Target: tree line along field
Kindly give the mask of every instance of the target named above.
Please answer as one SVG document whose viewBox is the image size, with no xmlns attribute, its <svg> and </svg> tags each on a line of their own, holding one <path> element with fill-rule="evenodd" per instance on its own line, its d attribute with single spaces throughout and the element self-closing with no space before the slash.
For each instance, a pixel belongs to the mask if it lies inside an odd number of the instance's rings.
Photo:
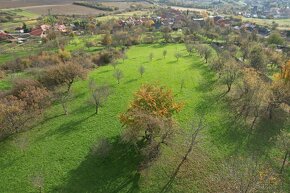
<svg viewBox="0 0 290 193">
<path fill-rule="evenodd" d="M 165 85 L 172 89 L 177 99 L 185 102 L 185 108 L 177 118 L 181 125 L 186 126 L 194 113 L 194 109 L 198 105 L 204 94 L 200 86 L 200 82 L 210 81 L 211 75 L 206 73 L 207 69 L 200 58 L 195 55 L 191 57 L 187 56 L 184 46 L 176 44 L 166 46 L 156 45 L 142 45 L 131 48 L 128 52 L 128 58 L 124 62 L 120 61 L 118 66 L 124 73 L 124 77 L 119 85 L 112 77 L 113 71 L 113 66 L 102 67 L 92 72 L 88 75 L 99 83 L 107 83 L 113 86 L 113 92 L 105 106 L 101 108 L 98 116 L 94 116 L 94 109 L 88 106 L 86 102 L 88 97 L 87 93 L 88 81 L 78 81 L 73 88 L 73 92 L 76 98 L 69 103 L 71 114 L 66 117 L 60 116 L 62 112 L 60 105 L 56 104 L 45 115 L 47 120 L 29 131 L 1 143 L 0 153 L 1 181 L 1 189 L 5 192 L 27 192 L 34 191 L 32 180 L 33 176 L 38 175 L 43 176 L 45 192 L 126 192 L 134 187 L 134 182 L 131 178 L 135 173 L 137 159 L 128 155 L 122 155 L 122 147 L 113 147 L 113 153 L 108 159 L 103 160 L 90 154 L 90 149 L 98 139 L 107 138 L 114 143 L 116 137 L 122 132 L 122 128 L 117 118 L 121 112 L 126 109 L 133 93 L 144 83 L 156 83 Z M 167 179 L 160 176 L 161 166 L 152 169 L 149 181 L 145 183 L 142 192 L 151 192 L 158 189 Z M 28 139 L 27 149 L 24 154 L 16 145 L 19 138 Z M 139 65 L 144 65 L 146 71 L 141 79 L 138 70 Z M 173 55 L 177 50 L 184 56 L 177 62 Z M 184 90 L 180 91 L 180 82 L 183 78 L 186 82 Z M 154 53 L 153 62 L 148 61 L 148 56 L 150 52 Z M 169 52 L 164 60 L 162 53 L 165 48 Z M 168 152 L 163 156 L 169 156 L 173 152 Z"/>
</svg>

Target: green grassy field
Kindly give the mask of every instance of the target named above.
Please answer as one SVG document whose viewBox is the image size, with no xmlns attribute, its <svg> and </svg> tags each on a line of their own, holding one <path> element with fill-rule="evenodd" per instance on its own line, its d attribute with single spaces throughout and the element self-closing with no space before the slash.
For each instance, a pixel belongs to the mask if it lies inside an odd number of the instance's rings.
<svg viewBox="0 0 290 193">
<path fill-rule="evenodd" d="M 85 192 L 108 193 L 139 192 L 146 193 L 159 192 L 169 179 L 170 174 L 182 157 L 168 148 L 164 147 L 160 160 L 141 177 L 136 174 L 139 158 L 129 146 L 118 143 L 122 128 L 118 118 L 119 114 L 125 111 L 133 97 L 133 93 L 144 83 L 158 84 L 167 86 L 173 90 L 176 100 L 184 102 L 184 108 L 175 118 L 184 132 L 188 131 L 189 124 L 192 120 L 196 121 L 201 114 L 206 113 L 206 129 L 202 133 L 202 144 L 195 148 L 192 159 L 188 164 L 193 164 L 194 171 L 188 170 L 186 165 L 182 169 L 183 177 L 179 176 L 177 182 L 172 185 L 172 192 L 208 192 L 208 178 L 211 172 L 216 170 L 215 160 L 222 159 L 228 155 L 253 152 L 257 147 L 268 152 L 271 148 L 267 142 L 271 132 L 249 136 L 246 131 L 234 124 L 226 104 L 217 101 L 216 95 L 222 93 L 225 88 L 221 87 L 216 88 L 214 75 L 198 55 L 189 56 L 183 44 L 176 44 L 162 45 L 157 44 L 133 46 L 127 52 L 128 59 L 119 62 L 118 68 L 124 72 L 124 77 L 119 85 L 113 77 L 114 70 L 112 66 L 107 66 L 96 69 L 89 74 L 89 78 L 96 80 L 97 84 L 107 83 L 112 86 L 112 93 L 98 115 L 94 115 L 94 107 L 88 105 L 88 80 L 76 82 L 73 86 L 74 99 L 69 102 L 69 115 L 63 115 L 61 104 L 55 104 L 46 112 L 43 120 L 29 131 L 17 134 L 4 141 L 0 142 L 0 190 L 6 193 L 23 192 L 37 192 L 37 188 L 32 184 L 44 184 L 44 192 Z M 99 140 L 104 138 L 110 141 L 112 148 L 107 158 L 102 158 L 91 153 L 92 146 Z M 175 144 L 181 152 L 186 152 L 183 139 L 176 139 Z M 146 71 L 142 78 L 138 72 L 139 65 L 144 65 Z M 183 57 L 178 62 L 174 56 L 176 52 L 182 53 Z M 180 91 L 180 83 L 184 79 L 185 85 L 184 89 Z M 168 53 L 165 59 L 163 59 L 162 52 L 166 49 Z M 266 123 L 273 128 L 280 126 L 273 123 Z M 153 61 L 149 61 L 150 52 L 154 55 Z M 36 177 L 42 180 L 32 180 Z"/>
<path fill-rule="evenodd" d="M 112 76 L 114 68 L 110 66 L 102 67 L 90 73 L 90 78 L 94 78 L 99 83 L 107 83 L 113 85 L 113 93 L 98 115 L 93 115 L 95 109 L 87 105 L 87 81 L 78 81 L 73 88 L 76 99 L 70 102 L 70 115 L 63 117 L 60 105 L 54 105 L 46 114 L 46 119 L 39 125 L 35 127 L 30 131 L 21 134 L 0 143 L 0 165 L 1 169 L 0 182 L 0 188 L 5 192 L 30 192 L 34 190 L 30 180 L 33 175 L 42 174 L 45 180 L 45 192 L 59 191 L 70 192 L 112 192 L 124 183 L 130 176 L 134 175 L 136 164 L 136 158 L 130 156 L 130 152 L 126 152 L 126 148 L 118 145 L 114 147 L 112 155 L 106 160 L 102 160 L 89 154 L 90 148 L 96 140 L 104 137 L 111 139 L 113 144 L 122 129 L 117 116 L 125 110 L 135 91 L 144 83 L 158 83 L 169 86 L 174 92 L 178 101 L 185 101 L 185 109 L 177 117 L 178 121 L 185 126 L 192 117 L 193 108 L 199 102 L 201 93 L 196 90 L 203 78 L 203 70 L 200 66 L 201 61 L 197 56 L 191 57 L 187 56 L 183 45 L 173 45 L 165 46 L 155 45 L 149 46 L 135 46 L 128 51 L 128 59 L 117 67 L 124 71 L 124 77 L 119 86 Z M 23 154 L 14 142 L 19 138 L 27 138 L 29 142 L 27 149 Z M 138 70 L 139 65 L 144 65 L 147 70 L 141 79 Z M 177 62 L 173 55 L 177 51 L 182 52 L 184 56 Z M 179 86 L 182 79 L 186 79 L 186 88 L 180 93 Z M 164 49 L 168 50 L 168 56 L 163 60 L 162 53 Z M 148 56 L 150 52 L 154 53 L 153 61 L 149 62 Z M 132 183 L 128 183 L 121 192 L 126 192 Z M 150 192 L 151 187 L 146 187 L 143 192 Z"/>
<path fill-rule="evenodd" d="M 0 11 L 11 12 L 9 13 L 15 14 L 15 17 L 14 21 L 10 22 L 0 23 L 0 29 L 3 30 L 11 31 L 13 32 L 16 27 L 21 27 L 24 21 L 28 26 L 32 26 L 31 27 L 36 24 L 37 20 L 36 20 L 39 16 L 38 14 L 32 13 L 28 11 L 20 9 L 0 9 Z"/>
</svg>

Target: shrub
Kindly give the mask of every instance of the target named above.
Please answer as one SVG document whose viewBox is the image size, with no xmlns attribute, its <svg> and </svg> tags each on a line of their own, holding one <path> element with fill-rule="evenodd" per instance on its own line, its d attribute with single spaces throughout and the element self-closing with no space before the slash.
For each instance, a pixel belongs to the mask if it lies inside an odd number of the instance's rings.
<svg viewBox="0 0 290 193">
<path fill-rule="evenodd" d="M 0 70 L 0 79 L 4 79 L 6 75 L 5 72 Z"/>
<path fill-rule="evenodd" d="M 103 66 L 107 65 L 111 63 L 115 60 L 121 58 L 122 55 L 121 52 L 115 49 L 109 49 L 111 50 L 104 51 L 98 54 L 92 59 L 93 63 L 97 65 L 98 66 Z"/>
<path fill-rule="evenodd" d="M 50 104 L 50 97 L 51 95 L 49 91 L 42 87 L 32 86 L 27 86 L 21 90 L 13 95 L 11 94 L 4 97 L 0 101 L 0 138 L 8 136 L 12 134 L 20 131 L 24 129 L 29 125 L 33 123 L 32 121 L 37 117 L 42 114 L 43 110 Z"/>
</svg>

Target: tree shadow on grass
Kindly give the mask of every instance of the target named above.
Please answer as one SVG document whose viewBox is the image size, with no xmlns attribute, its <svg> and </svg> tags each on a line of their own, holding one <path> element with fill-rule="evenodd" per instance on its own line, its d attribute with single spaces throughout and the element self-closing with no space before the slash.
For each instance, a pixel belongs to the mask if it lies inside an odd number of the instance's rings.
<svg viewBox="0 0 290 193">
<path fill-rule="evenodd" d="M 97 193 L 117 193 L 122 192 L 131 193 L 138 192 L 139 188 L 138 183 L 139 183 L 140 175 L 137 171 L 138 166 L 140 161 L 140 155 L 136 151 L 134 147 L 121 143 L 119 137 L 110 140 L 111 148 L 109 151 L 107 156 L 103 158 L 93 153 L 89 153 L 76 169 L 72 170 L 69 174 L 68 181 L 63 185 L 59 187 L 54 188 L 53 192 L 76 193 L 84 192 Z"/>
<path fill-rule="evenodd" d="M 137 81 L 139 79 L 134 78 L 136 79 L 131 79 L 125 82 L 125 84 L 129 84 Z"/>
<path fill-rule="evenodd" d="M 61 122 L 64 122 L 59 127 L 55 129 L 51 129 L 46 132 L 38 137 L 36 141 L 40 141 L 44 139 L 52 136 L 57 135 L 63 136 L 75 131 L 81 124 L 94 116 L 95 116 L 95 114 L 93 110 L 91 110 L 92 113 L 88 115 L 88 113 L 90 110 L 90 106 L 86 105 L 88 106 L 83 106 L 72 111 L 67 115 L 57 115 L 53 117 L 43 121 L 42 124 L 46 124 L 50 122 L 49 121 L 53 119 L 57 119 Z M 82 116 L 76 118 L 72 120 L 71 116 L 76 117 L 75 114 L 79 115 L 87 115 L 85 116 L 82 117 Z"/>
<path fill-rule="evenodd" d="M 176 60 L 171 61 L 167 62 L 167 64 L 178 64 L 178 61 Z"/>
<path fill-rule="evenodd" d="M 102 74 L 107 73 L 113 71 L 113 70 L 114 69 L 110 70 L 99 71 L 98 74 Z"/>
<path fill-rule="evenodd" d="M 223 109 L 223 114 L 218 117 L 218 122 L 213 122 L 209 129 L 209 133 L 213 142 L 218 146 L 223 147 L 229 156 L 241 154 L 256 155 L 266 155 L 275 145 L 275 141 L 276 137 L 280 134 L 281 130 L 286 123 L 281 117 L 285 117 L 282 112 L 273 119 L 269 119 L 266 117 L 261 117 L 258 121 L 254 128 L 251 131 L 249 123 L 246 123 L 244 119 L 240 117 L 236 117 L 231 108 L 224 100 L 219 100 L 215 107 L 206 109 L 209 111 L 216 109 Z"/>
<path fill-rule="evenodd" d="M 268 119 L 268 117 L 261 117 L 248 139 L 247 144 L 248 149 L 254 152 L 257 151 L 257 152 L 266 153 L 268 149 L 271 149 L 274 145 L 275 147 L 276 138 L 281 132 L 281 131 L 287 123 L 285 118 L 287 115 L 286 113 L 281 111 L 276 111 L 276 116 L 272 119 Z"/>
</svg>

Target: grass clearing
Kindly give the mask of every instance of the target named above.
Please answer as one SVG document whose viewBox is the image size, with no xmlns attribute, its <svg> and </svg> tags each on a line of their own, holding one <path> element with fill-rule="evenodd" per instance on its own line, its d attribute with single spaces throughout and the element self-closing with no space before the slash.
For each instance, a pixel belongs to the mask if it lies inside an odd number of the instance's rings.
<svg viewBox="0 0 290 193">
<path fill-rule="evenodd" d="M 13 14 L 15 14 L 14 19 L 14 20 L 10 22 L 0 23 L 0 29 L 3 30 L 14 32 L 14 29 L 17 27 L 21 27 L 23 24 L 24 21 L 27 25 L 32 26 L 36 24 L 37 20 L 37 18 L 41 15 L 36 14 L 26 10 L 20 9 L 0 9 L 0 11 L 9 12 Z"/>
<path fill-rule="evenodd" d="M 133 94 L 142 84 L 147 83 L 159 84 L 167 86 L 173 90 L 176 100 L 184 102 L 184 109 L 175 118 L 185 132 L 190 122 L 204 112 L 208 113 L 206 117 L 207 129 L 202 132 L 203 143 L 191 153 L 193 157 L 187 164 L 192 164 L 196 171 L 189 171 L 184 165 L 182 175 L 172 187 L 172 192 L 209 192 L 208 187 L 210 173 L 217 168 L 214 161 L 235 153 L 253 151 L 257 147 L 267 149 L 268 134 L 248 136 L 241 125 L 233 124 L 233 119 L 226 103 L 216 100 L 217 95 L 223 92 L 223 87 L 216 88 L 214 73 L 210 71 L 198 55 L 189 56 L 183 44 L 173 44 L 163 45 L 155 44 L 132 46 L 127 53 L 128 59 L 119 62 L 117 68 L 123 71 L 124 77 L 119 85 L 113 77 L 114 70 L 112 66 L 106 66 L 95 69 L 89 74 L 89 78 L 96 80 L 97 84 L 107 83 L 112 86 L 113 92 L 98 115 L 94 115 L 94 107 L 88 105 L 88 80 L 76 82 L 73 86 L 74 99 L 69 102 L 69 115 L 65 117 L 60 104 L 54 104 L 45 114 L 45 118 L 36 126 L 29 131 L 17 134 L 4 141 L 0 142 L 0 188 L 4 193 L 21 192 L 34 192 L 38 190 L 32 185 L 32 180 L 36 175 L 44 180 L 44 192 L 89 192 L 104 193 L 140 192 L 144 193 L 159 192 L 169 179 L 169 175 L 181 158 L 169 148 L 164 148 L 161 158 L 145 175 L 140 177 L 136 172 L 139 158 L 129 146 L 118 143 L 122 128 L 118 118 L 119 114 L 127 109 L 129 103 L 133 98 Z M 92 146 L 99 140 L 104 138 L 108 139 L 113 146 L 107 158 L 101 158 L 90 153 Z M 183 152 L 182 139 L 175 139 L 176 146 Z M 145 72 L 142 78 L 138 72 L 140 65 L 145 66 Z M 177 61 L 174 56 L 177 51 L 183 56 Z M 19 139 L 26 142 L 25 148 L 18 143 Z M 185 84 L 181 92 L 180 84 L 183 79 Z M 163 58 L 163 50 L 167 50 L 167 57 Z M 153 60 L 149 62 L 149 56 L 153 52 Z M 273 123 L 268 126 L 275 128 L 279 126 Z"/>
<path fill-rule="evenodd" d="M 202 94 L 196 90 L 203 78 L 200 66 L 202 62 L 197 56 L 188 57 L 183 45 L 170 45 L 166 46 L 156 45 L 142 45 L 133 47 L 128 52 L 128 58 L 124 63 L 120 62 L 118 66 L 125 74 L 119 86 L 113 76 L 113 66 L 102 67 L 90 73 L 90 77 L 95 79 L 99 83 L 106 82 L 113 86 L 114 91 L 98 116 L 93 115 L 95 109 L 87 105 L 87 81 L 78 81 L 73 88 L 76 98 L 70 102 L 70 115 L 62 117 L 62 110 L 60 105 L 54 105 L 46 114 L 46 119 L 38 126 L 27 132 L 20 134 L 0 143 L 0 165 L 1 169 L 0 188 L 6 192 L 30 192 L 34 190 L 31 181 L 31 176 L 41 173 L 44 177 L 46 192 L 110 192 L 126 183 L 128 177 L 133 176 L 137 157 L 126 155 L 119 149 L 128 150 L 116 144 L 112 154 L 105 161 L 89 154 L 90 148 L 97 139 L 109 137 L 114 145 L 114 139 L 120 134 L 122 129 L 117 116 L 125 110 L 135 91 L 144 83 L 159 83 L 168 86 L 173 89 L 177 100 L 185 102 L 185 109 L 175 118 L 185 126 L 192 116 L 193 109 L 198 103 Z M 28 138 L 29 146 L 23 154 L 14 143 L 16 138 Z M 146 71 L 142 79 L 138 73 L 139 65 L 145 65 Z M 173 54 L 178 51 L 184 55 L 177 63 Z M 186 79 L 184 91 L 180 92 L 180 79 Z M 132 185 L 130 181 L 120 192 L 126 192 Z M 152 51 L 154 54 L 153 62 L 149 62 L 148 56 Z M 168 52 L 167 58 L 163 59 L 162 53 L 165 48 Z M 143 192 L 150 192 L 150 187 L 145 187 Z"/>
</svg>

